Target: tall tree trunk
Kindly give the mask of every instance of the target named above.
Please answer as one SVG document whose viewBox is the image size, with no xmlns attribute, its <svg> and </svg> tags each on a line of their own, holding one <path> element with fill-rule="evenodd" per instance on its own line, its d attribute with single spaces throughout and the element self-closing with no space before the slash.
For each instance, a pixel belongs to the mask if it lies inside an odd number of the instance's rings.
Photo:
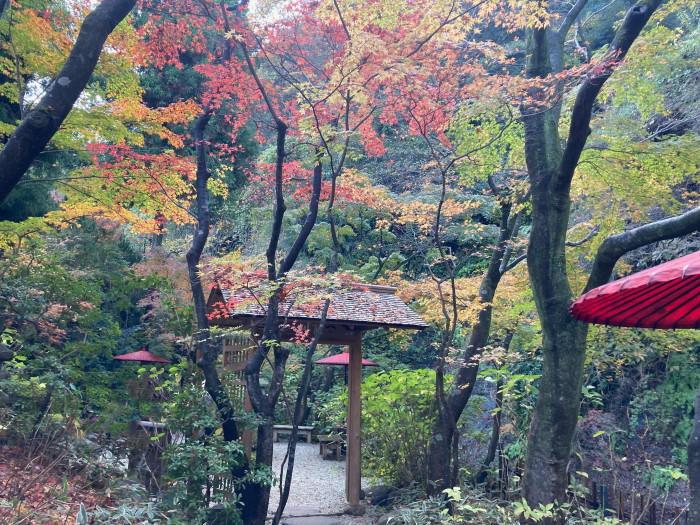
<svg viewBox="0 0 700 525">
<path fill-rule="evenodd" d="M 528 270 L 542 329 L 543 371 L 529 435 L 524 484 L 524 495 L 530 506 L 564 500 L 568 484 L 567 467 L 578 414 L 586 344 L 587 326 L 571 318 L 568 313 L 572 295 L 566 270 L 565 244 L 570 212 L 570 184 L 582 150 L 590 133 L 590 123 L 593 103 L 618 61 L 623 58 L 661 0 L 644 0 L 631 8 L 616 33 L 600 73 L 590 75 L 579 88 L 572 112 L 568 138 L 562 150 L 558 130 L 560 108 L 558 104 L 549 109 L 536 106 L 525 108 L 523 114 L 526 159 L 532 194 L 532 227 L 528 250 Z M 555 35 L 550 28 L 533 30 L 528 40 L 528 56 L 527 73 L 530 78 L 546 77 L 560 61 L 561 45 L 568 29 L 575 18 L 575 12 Z M 599 273 L 595 279 L 606 281 L 610 274 Z M 562 522 L 561 516 L 544 523 Z M 533 88 L 529 94 L 535 98 L 539 91 Z"/>
<path fill-rule="evenodd" d="M 193 296 L 195 316 L 197 322 L 196 345 L 197 357 L 196 364 L 203 372 L 205 379 L 205 388 L 215 403 L 221 420 L 222 434 L 226 442 L 238 441 L 239 436 L 233 406 L 221 383 L 216 367 L 218 350 L 211 340 L 209 322 L 206 310 L 206 303 L 199 268 L 200 259 L 208 238 L 210 223 L 210 213 L 208 204 L 207 181 L 210 175 L 206 166 L 206 144 L 204 140 L 204 134 L 211 116 L 210 110 L 206 109 L 194 123 L 194 135 L 196 146 L 197 165 L 196 178 L 197 214 L 198 222 L 191 246 L 186 255 L 189 279 Z M 256 495 L 250 483 L 238 487 L 243 505 L 241 511 L 244 522 L 249 523 L 256 499 Z M 242 478 L 249 468 L 246 454 L 242 452 L 236 459 L 236 463 L 232 469 L 234 481 Z"/>
<path fill-rule="evenodd" d="M 507 259 L 504 265 L 504 256 L 507 251 L 508 243 L 516 232 L 519 221 L 517 214 L 511 217 L 511 196 L 502 198 L 501 207 L 501 221 L 499 237 L 490 259 L 488 268 L 482 279 L 479 292 L 480 299 L 484 306 L 479 312 L 466 348 L 460 357 L 461 363 L 454 375 L 453 385 L 443 402 L 445 407 L 440 407 L 432 432 L 428 452 L 428 479 L 432 482 L 428 490 L 435 495 L 452 484 L 452 462 L 457 460 L 452 453 L 455 437 L 456 423 L 469 400 L 476 380 L 481 355 L 488 342 L 492 317 L 492 302 L 498 285 L 507 267 Z M 443 387 L 440 380 L 440 370 L 438 370 L 438 382 L 436 386 L 439 398 Z"/>
<path fill-rule="evenodd" d="M 103 0 L 85 19 L 82 25 L 75 44 L 62 68 L 48 88 L 45 94 L 33 110 L 28 113 L 14 131 L 0 152 L 0 204 L 4 200 L 62 124 L 88 81 L 96 65 L 106 39 L 118 24 L 122 21 L 135 5 L 135 0 Z"/>
<path fill-rule="evenodd" d="M 263 422 L 258 428 L 258 438 L 256 452 L 256 465 L 271 467 L 273 455 L 273 420 L 275 407 L 281 391 L 289 350 L 281 344 L 279 302 L 279 292 L 286 276 L 292 268 L 316 221 L 321 191 L 322 165 L 318 161 L 314 168 L 312 191 L 308 213 L 300 231 L 284 258 L 277 265 L 277 247 L 286 208 L 282 191 L 282 169 L 285 155 L 284 148 L 287 126 L 277 119 L 278 130 L 275 187 L 275 199 L 272 232 L 266 254 L 268 270 L 268 280 L 273 287 L 268 303 L 262 337 L 245 368 L 246 382 L 251 403 L 256 413 L 262 417 Z M 269 501 L 270 485 L 250 483 L 251 492 L 255 495 L 249 504 L 253 511 L 245 523 L 252 525 L 264 525 Z M 273 350 L 274 360 L 272 364 L 273 372 L 267 393 L 264 392 L 260 383 L 260 370 L 271 349 Z"/>
<path fill-rule="evenodd" d="M 284 478 L 280 482 L 280 498 L 279 503 L 272 521 L 272 525 L 278 525 L 280 521 L 289 496 L 290 491 L 295 460 L 296 444 L 298 433 L 298 427 L 303 422 L 306 397 L 310 385 L 313 366 L 313 355 L 318 345 L 320 338 L 325 326 L 328 311 L 330 304 L 330 300 L 326 299 L 322 312 L 319 326 L 313 340 L 307 348 L 305 358 L 304 368 L 300 385 L 296 398 L 292 419 L 292 428 L 288 443 L 287 454 L 286 458 L 287 462 L 286 472 Z"/>
</svg>

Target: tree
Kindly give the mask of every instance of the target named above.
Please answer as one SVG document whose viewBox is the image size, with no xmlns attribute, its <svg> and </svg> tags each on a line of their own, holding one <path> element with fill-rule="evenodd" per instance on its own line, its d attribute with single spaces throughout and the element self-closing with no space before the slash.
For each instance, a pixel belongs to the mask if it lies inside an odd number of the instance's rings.
<svg viewBox="0 0 700 525">
<path fill-rule="evenodd" d="M 432 246 L 439 254 L 427 263 L 432 279 L 436 285 L 444 324 L 438 351 L 435 391 L 438 413 L 432 432 L 428 454 L 428 478 L 432 483 L 428 489 L 436 494 L 457 483 L 459 439 L 458 421 L 469 400 L 476 381 L 481 355 L 489 343 L 494 298 L 500 281 L 504 274 L 523 258 L 511 262 L 514 244 L 525 212 L 523 206 L 528 197 L 522 183 L 522 172 L 519 168 L 517 154 L 510 155 L 521 143 L 521 134 L 508 128 L 517 127 L 506 109 L 502 113 L 485 103 L 485 110 L 462 108 L 460 98 L 451 101 L 439 100 L 436 107 L 455 107 L 446 136 L 440 137 L 444 124 L 441 118 L 435 119 L 436 109 L 429 107 L 429 97 L 424 96 L 409 105 L 411 127 L 427 143 L 440 183 L 440 194 L 430 234 Z M 498 210 L 498 233 L 493 241 L 486 271 L 482 274 L 478 287 L 478 295 L 470 301 L 477 306 L 469 313 L 465 305 L 468 301 L 458 292 L 454 254 L 446 249 L 443 237 L 443 215 L 447 210 L 447 190 L 456 170 L 471 173 L 462 177 L 462 183 L 475 182 L 481 175 L 487 179 L 490 192 L 496 201 Z M 456 330 L 468 326 L 471 332 L 464 349 L 459 356 L 451 388 L 446 393 L 444 382 L 448 357 L 453 348 Z M 489 159 L 489 153 L 478 155 L 488 149 L 494 150 Z M 442 83 L 440 93 L 448 91 Z"/>
<path fill-rule="evenodd" d="M 532 226 L 527 258 L 531 284 L 542 328 L 543 372 L 529 436 L 524 485 L 524 495 L 530 506 L 564 501 L 568 480 L 567 470 L 578 413 L 586 342 L 587 326 L 567 315 L 573 294 L 567 273 L 565 248 L 571 210 L 570 192 L 572 179 L 589 134 L 591 118 L 597 95 L 660 4 L 658 0 L 641 1 L 629 10 L 617 31 L 604 57 L 590 72 L 588 77 L 579 87 L 571 110 L 568 136 L 563 147 L 558 129 L 562 108 L 560 102 L 547 107 L 527 103 L 522 110 L 525 133 L 525 150 L 532 195 Z M 616 260 L 627 252 L 644 245 L 696 231 L 700 225 L 700 208 L 677 217 L 655 222 L 609 237 L 600 245 L 584 291 L 608 281 Z M 531 29 L 528 42 L 527 76 L 532 79 L 542 79 L 563 70 L 563 44 L 570 27 L 585 5 L 585 0 L 580 0 L 566 15 L 557 30 L 545 20 L 544 27 Z M 530 87 L 530 100 L 546 98 L 541 87 Z M 551 523 L 562 521 L 560 517 L 549 519 Z"/>
<path fill-rule="evenodd" d="M 403 118 L 414 134 L 435 132 L 439 140 L 447 139 L 443 128 L 456 101 L 441 98 L 444 89 L 454 96 L 459 90 L 459 78 L 452 69 L 460 63 L 460 31 L 470 31 L 478 18 L 489 13 L 495 6 L 481 3 L 463 6 L 454 2 L 402 5 L 402 10 L 379 1 L 355 7 L 358 16 L 345 14 L 337 2 L 295 6 L 288 15 L 265 28 L 265 32 L 276 36 L 269 40 L 259 35 L 246 33 L 246 28 L 234 28 L 233 32 L 261 94 L 277 136 L 272 186 L 274 203 L 272 232 L 266 253 L 268 280 L 272 289 L 267 305 L 263 336 L 246 368 L 246 377 L 252 404 L 265 421 L 259 428 L 256 461 L 270 464 L 272 452 L 271 426 L 288 352 L 280 342 L 279 319 L 279 297 L 283 284 L 315 222 L 323 172 L 322 162 L 330 165 L 327 214 L 333 249 L 329 267 L 337 270 L 340 248 L 332 210 L 337 186 L 336 181 L 348 156 L 356 151 L 375 156 L 384 152 L 383 143 L 372 125 L 374 117 L 387 124 L 396 124 Z M 296 140 L 296 151 L 313 148 L 314 171 L 309 212 L 286 254 L 277 262 L 281 227 L 286 208 L 284 199 L 285 161 L 289 156 L 285 144 L 288 136 Z M 254 64 L 252 49 L 258 49 L 279 80 L 272 90 Z M 272 379 L 267 394 L 260 388 L 260 368 L 270 352 L 274 354 Z M 459 70 L 478 77 L 483 68 L 476 60 Z M 259 516 L 264 514 L 269 489 L 260 487 Z M 278 92 L 284 87 L 297 97 L 295 101 L 285 101 Z M 469 88 L 475 93 L 485 86 L 475 81 Z M 435 92 L 436 97 L 426 104 L 425 91 Z M 453 166 L 452 162 L 445 166 L 446 172 Z M 320 35 L 316 41 L 310 35 Z"/>
<path fill-rule="evenodd" d="M 122 21 L 135 5 L 135 0 L 104 0 L 84 20 L 77 39 L 68 58 L 40 101 L 21 121 L 0 152 L 0 203 L 4 200 L 12 189 L 19 181 L 36 157 L 45 147 L 67 116 L 89 79 L 96 65 L 106 39 L 118 24 Z"/>
</svg>

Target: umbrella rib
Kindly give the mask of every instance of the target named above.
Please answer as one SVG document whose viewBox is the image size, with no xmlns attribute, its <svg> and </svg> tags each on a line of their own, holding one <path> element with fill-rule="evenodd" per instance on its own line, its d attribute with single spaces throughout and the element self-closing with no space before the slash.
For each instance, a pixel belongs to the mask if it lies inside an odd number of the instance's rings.
<svg viewBox="0 0 700 525">
<path fill-rule="evenodd" d="M 662 287 L 663 283 L 655 283 L 650 285 L 624 293 L 617 294 L 613 299 L 609 296 L 601 295 L 598 300 L 592 299 L 589 304 L 589 308 L 595 311 L 590 313 L 590 319 L 601 320 L 607 324 L 606 318 L 614 316 L 631 308 L 640 302 L 646 300 L 648 294 L 653 296 L 657 289 Z M 627 306 L 622 311 L 617 311 L 621 306 Z M 601 307 L 596 304 L 604 301 L 604 303 Z"/>
<path fill-rule="evenodd" d="M 655 299 L 658 291 L 669 287 L 669 283 L 658 282 L 635 290 L 631 290 L 626 294 L 622 293 L 616 296 L 614 300 L 608 298 L 602 306 L 598 306 L 591 301 L 589 308 L 594 310 L 599 309 L 587 317 L 592 320 L 606 324 L 620 324 L 616 320 L 622 316 L 624 321 L 624 316 L 630 317 L 644 309 L 649 305 L 649 301 Z M 686 279 L 673 284 L 667 291 L 666 295 L 657 306 L 662 307 L 676 299 L 675 293 L 679 290 L 682 294 L 685 287 L 690 285 L 691 279 Z M 637 323 L 624 323 L 626 325 L 633 326 L 641 321 L 637 319 Z M 604 302 L 603 298 L 595 302 Z M 642 319 L 649 317 L 645 315 Z"/>
<path fill-rule="evenodd" d="M 659 299 L 650 305 L 648 301 L 641 303 L 638 301 L 612 316 L 613 318 L 623 316 L 623 322 L 625 318 L 630 319 L 634 316 L 641 313 L 648 308 L 654 308 L 647 314 L 643 314 L 633 322 L 625 323 L 634 326 L 642 326 L 645 320 L 652 316 L 659 311 L 663 312 L 664 308 L 668 305 L 673 303 L 678 297 L 682 297 L 688 284 L 695 284 L 693 283 L 688 283 L 688 280 L 682 280 L 670 285 L 667 283 L 661 283 L 667 288 L 665 296 Z M 653 295 L 650 299 L 656 299 Z M 662 292 L 665 287 L 661 286 Z"/>
<path fill-rule="evenodd" d="M 695 288 L 697 279 L 693 278 L 679 281 L 670 285 L 666 283 L 656 283 L 651 290 L 647 287 L 642 291 L 645 293 L 638 293 L 632 298 L 630 294 L 621 296 L 613 305 L 606 305 L 598 314 L 596 318 L 607 324 L 628 326 L 649 327 L 656 325 L 661 321 L 654 321 L 652 325 L 645 321 L 655 316 L 667 314 L 669 305 L 673 305 L 678 299 L 683 297 L 689 289 Z M 656 298 L 658 288 L 666 292 L 664 296 L 652 303 Z M 618 309 L 621 305 L 629 302 L 625 308 Z M 647 313 L 643 313 L 650 308 L 654 308 Z M 631 298 L 635 302 L 630 302 Z M 685 304 L 685 300 L 681 305 Z"/>
<path fill-rule="evenodd" d="M 695 293 L 686 295 L 684 300 L 680 304 L 676 305 L 675 312 L 681 311 L 685 308 L 685 311 L 672 325 L 667 327 L 674 329 L 682 325 L 682 321 L 697 307 L 700 300 L 700 289 L 697 285 L 700 280 L 699 276 L 693 276 L 690 278 L 685 280 L 688 284 L 688 288 L 695 289 Z M 656 328 L 663 319 L 659 319 L 654 323 L 653 328 Z M 692 306 L 686 309 L 685 306 L 689 304 Z"/>
<path fill-rule="evenodd" d="M 692 295 L 688 297 L 688 292 L 696 288 L 696 279 L 687 279 L 679 282 L 681 285 L 670 291 L 668 295 L 664 297 L 662 302 L 649 306 L 657 306 L 654 310 L 648 314 L 638 319 L 636 324 L 643 326 L 654 328 L 664 321 L 665 318 L 672 317 L 675 312 L 679 312 L 685 304 L 693 300 L 695 296 Z M 673 322 L 673 326 L 668 326 L 675 329 L 682 317 Z M 654 316 L 659 317 L 649 326 Z M 649 318 L 649 322 L 644 322 Z"/>
</svg>

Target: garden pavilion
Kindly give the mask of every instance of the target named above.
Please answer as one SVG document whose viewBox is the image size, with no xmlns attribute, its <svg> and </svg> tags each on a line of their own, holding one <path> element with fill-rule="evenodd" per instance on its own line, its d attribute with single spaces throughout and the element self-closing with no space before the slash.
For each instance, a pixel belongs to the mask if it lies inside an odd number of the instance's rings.
<svg viewBox="0 0 700 525">
<path fill-rule="evenodd" d="M 421 330 L 428 326 L 424 321 L 396 296 L 394 287 L 360 284 L 332 292 L 323 330 L 319 337 L 319 344 L 349 345 L 349 387 L 347 422 L 346 498 L 351 507 L 358 506 L 360 498 L 361 459 L 360 438 L 362 359 L 362 337 L 365 331 L 380 328 L 408 329 Z M 263 305 L 266 301 L 256 301 L 248 289 L 231 290 L 218 285 L 212 289 L 207 303 L 209 312 L 218 312 L 211 322 L 214 326 L 233 327 L 249 330 L 255 340 L 261 335 L 265 316 Z M 307 302 L 297 295 L 313 295 L 314 291 L 300 286 L 299 291 L 287 294 L 279 307 L 281 322 L 281 340 L 286 341 L 295 340 L 295 332 L 287 326 L 294 324 L 308 330 L 310 337 L 314 337 L 319 329 L 324 301 L 318 300 Z M 248 355 L 227 360 L 242 363 L 239 367 L 241 375 Z M 226 346 L 224 352 L 224 367 L 227 363 Z M 242 305 L 227 309 L 226 304 Z"/>
</svg>

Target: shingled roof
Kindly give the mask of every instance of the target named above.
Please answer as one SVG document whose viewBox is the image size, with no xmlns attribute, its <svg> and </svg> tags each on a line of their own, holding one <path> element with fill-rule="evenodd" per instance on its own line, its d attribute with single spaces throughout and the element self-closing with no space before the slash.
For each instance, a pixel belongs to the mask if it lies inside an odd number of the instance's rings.
<svg viewBox="0 0 700 525">
<path fill-rule="evenodd" d="M 396 289 L 392 287 L 362 284 L 333 292 L 327 316 L 327 322 L 356 325 L 367 329 L 383 327 L 388 328 L 423 329 L 428 326 L 423 320 L 395 295 Z M 263 318 L 265 314 L 265 310 L 248 289 L 228 290 L 217 285 L 213 288 L 208 301 L 209 312 L 215 311 L 217 303 L 225 305 L 233 303 L 239 305 L 234 311 L 228 310 L 229 314 L 226 319 L 220 318 L 213 320 L 213 324 L 228 324 L 237 325 Z M 292 320 L 320 321 L 324 303 L 322 290 L 304 288 L 289 293 L 280 306 L 280 315 Z M 308 301 L 303 298 L 316 296 L 316 300 Z"/>
</svg>

